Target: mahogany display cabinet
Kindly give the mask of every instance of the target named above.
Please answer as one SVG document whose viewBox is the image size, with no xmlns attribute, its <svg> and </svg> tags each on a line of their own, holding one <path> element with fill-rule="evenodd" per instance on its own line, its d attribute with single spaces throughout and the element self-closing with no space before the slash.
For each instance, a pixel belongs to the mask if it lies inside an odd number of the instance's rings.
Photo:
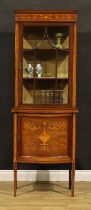
<svg viewBox="0 0 91 210">
<path fill-rule="evenodd" d="M 76 48 L 77 26 L 77 11 L 39 11 L 22 10 L 18 11 L 15 11 L 15 105 L 13 109 L 14 119 L 14 157 L 13 161 L 14 173 L 14 196 L 16 196 L 17 180 L 17 164 L 20 163 L 56 164 L 61 163 L 71 164 L 71 168 L 69 171 L 69 189 L 71 189 L 71 196 L 74 196 L 75 159 L 76 135 L 76 115 L 77 111 L 76 106 Z"/>
</svg>

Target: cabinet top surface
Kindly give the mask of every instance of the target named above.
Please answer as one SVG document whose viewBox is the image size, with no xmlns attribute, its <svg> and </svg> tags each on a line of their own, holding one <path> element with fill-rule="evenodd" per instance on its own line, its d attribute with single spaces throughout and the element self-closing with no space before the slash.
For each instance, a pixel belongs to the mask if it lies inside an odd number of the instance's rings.
<svg viewBox="0 0 91 210">
<path fill-rule="evenodd" d="M 47 14 L 52 13 L 59 13 L 66 14 L 64 13 L 78 14 L 78 11 L 76 10 L 14 10 L 15 15 L 16 14 L 21 13 L 28 13 L 26 14 L 31 13 L 49 13 Z"/>
</svg>

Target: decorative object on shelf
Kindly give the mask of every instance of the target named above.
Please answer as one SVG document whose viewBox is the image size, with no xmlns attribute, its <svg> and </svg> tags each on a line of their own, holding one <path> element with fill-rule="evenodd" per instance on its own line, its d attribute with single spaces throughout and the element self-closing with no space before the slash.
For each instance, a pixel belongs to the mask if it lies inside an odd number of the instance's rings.
<svg viewBox="0 0 91 210">
<path fill-rule="evenodd" d="M 43 68 L 40 62 L 39 61 L 35 68 L 37 74 L 39 78 L 41 77 Z"/>
<path fill-rule="evenodd" d="M 25 70 L 28 74 L 28 76 L 29 78 L 33 76 L 33 67 L 30 62 L 27 62 L 27 68 Z"/>
<path fill-rule="evenodd" d="M 56 38 L 56 45 L 54 45 L 58 48 L 63 49 L 62 43 L 63 33 L 57 33 L 55 34 Z"/>
</svg>

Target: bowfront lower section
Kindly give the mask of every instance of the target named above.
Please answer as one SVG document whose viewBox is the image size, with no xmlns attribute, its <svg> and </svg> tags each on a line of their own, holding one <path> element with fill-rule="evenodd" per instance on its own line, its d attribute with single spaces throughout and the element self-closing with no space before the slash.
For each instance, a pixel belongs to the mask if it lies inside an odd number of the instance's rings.
<svg viewBox="0 0 91 210">
<path fill-rule="evenodd" d="M 42 115 L 35 115 L 17 114 L 17 139 L 16 137 L 17 152 L 16 157 L 18 162 L 46 163 L 67 162 L 71 162 L 72 156 L 72 115 L 70 114 L 66 116 L 64 115 L 60 115 L 56 116 L 51 114 L 52 115 L 46 115 L 48 114 Z"/>
</svg>

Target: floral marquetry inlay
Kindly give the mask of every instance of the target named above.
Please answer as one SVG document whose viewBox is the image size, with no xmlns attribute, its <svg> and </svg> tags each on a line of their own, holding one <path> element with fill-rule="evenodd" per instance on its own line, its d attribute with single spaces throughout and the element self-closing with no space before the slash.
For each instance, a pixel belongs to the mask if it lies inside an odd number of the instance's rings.
<svg viewBox="0 0 91 210">
<path fill-rule="evenodd" d="M 44 118 L 40 117 L 36 118 L 30 117 L 32 118 L 24 117 L 23 116 L 22 125 L 22 137 L 21 137 L 24 146 L 22 151 L 26 154 L 32 155 L 36 152 L 41 155 L 46 155 L 50 156 L 54 154 L 55 151 L 55 155 L 65 154 L 66 156 L 67 152 L 67 132 L 68 122 L 66 117 L 62 118 L 63 117 L 59 118 L 60 119 L 54 117 L 54 119 L 49 117 Z M 26 145 L 27 142 L 27 147 Z"/>
<path fill-rule="evenodd" d="M 27 129 L 36 130 L 40 129 L 40 126 L 35 124 L 35 123 L 29 121 L 25 121 L 23 125 L 23 129 Z"/>
<path fill-rule="evenodd" d="M 26 14 L 28 13 L 22 14 L 23 13 L 19 14 L 16 14 L 15 20 L 18 21 L 76 21 L 77 19 L 77 15 L 75 14 L 69 14 L 71 13 L 66 14 L 62 14 L 56 13 L 52 14 L 48 14 L 34 13 L 32 15 L 31 11 L 30 13 Z"/>
</svg>

